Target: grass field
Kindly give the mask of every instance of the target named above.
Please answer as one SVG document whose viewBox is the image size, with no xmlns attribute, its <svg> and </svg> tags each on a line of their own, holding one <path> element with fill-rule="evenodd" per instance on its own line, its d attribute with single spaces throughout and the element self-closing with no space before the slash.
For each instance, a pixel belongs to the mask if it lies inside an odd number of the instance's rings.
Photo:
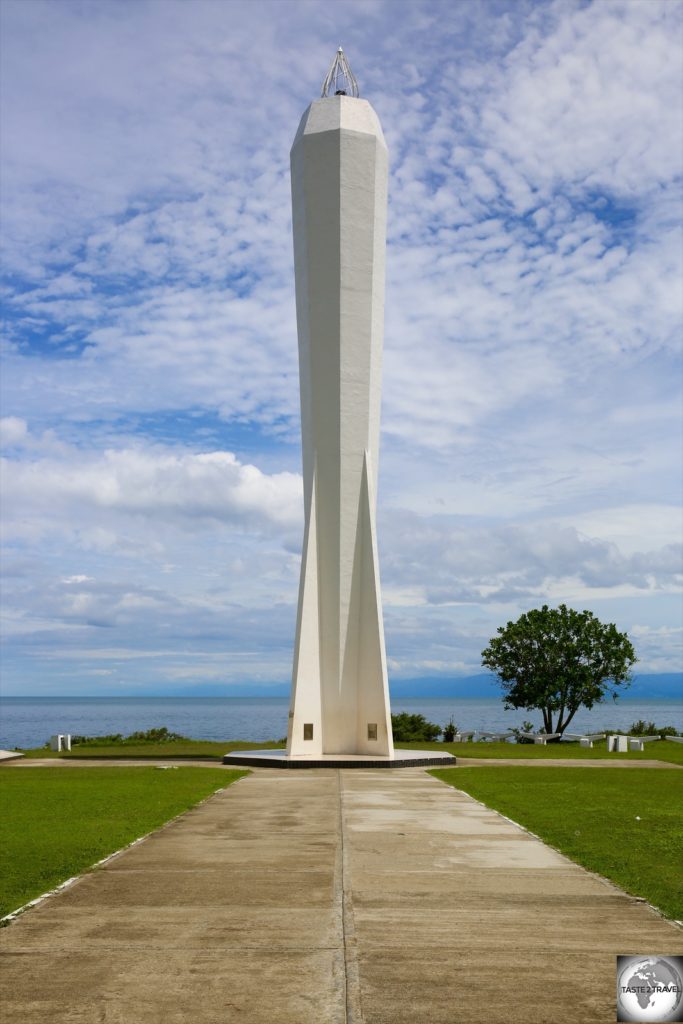
<svg viewBox="0 0 683 1024">
<path fill-rule="evenodd" d="M 683 773 L 678 769 L 611 771 L 595 768 L 578 771 L 559 767 L 482 767 L 432 770 L 431 774 L 511 818 L 581 865 L 606 877 L 631 894 L 643 897 L 671 918 L 683 920 L 683 876 L 681 872 L 681 851 L 683 843 Z"/>
<path fill-rule="evenodd" d="M 397 748 L 420 749 L 431 749 L 450 752 L 461 758 L 493 758 L 532 759 L 536 760 L 564 758 L 571 760 L 607 759 L 628 761 L 659 760 L 674 764 L 683 764 L 683 744 L 662 740 L 646 743 L 644 752 L 608 753 L 605 741 L 596 742 L 593 749 L 583 748 L 576 742 L 564 742 L 546 745 L 524 744 L 514 744 L 502 742 L 450 743 L 396 743 Z"/>
<path fill-rule="evenodd" d="M 501 742 L 456 743 L 426 742 L 396 744 L 397 749 L 428 749 L 453 753 L 456 757 L 477 758 L 573 759 L 648 760 L 656 759 L 675 764 L 683 764 L 683 744 L 663 740 L 647 743 L 644 752 L 608 753 L 605 741 L 597 743 L 593 749 L 581 748 L 578 743 L 568 742 L 544 746 L 531 744 L 513 744 Z M 159 744 L 107 744 L 76 747 L 69 753 L 54 753 L 43 747 L 23 751 L 26 757 L 47 758 L 59 757 L 96 760 L 104 758 L 131 759 L 195 759 L 220 760 L 224 754 L 232 750 L 280 748 L 285 744 L 281 742 L 226 741 L 220 742 L 190 739 Z"/>
<path fill-rule="evenodd" d="M 0 788 L 3 812 L 0 822 L 0 917 L 5 915 L 68 878 L 82 872 L 104 857 L 154 829 L 248 772 L 196 767 L 161 770 L 152 767 L 56 769 L 36 767 L 24 770 L 0 770 Z"/>
</svg>

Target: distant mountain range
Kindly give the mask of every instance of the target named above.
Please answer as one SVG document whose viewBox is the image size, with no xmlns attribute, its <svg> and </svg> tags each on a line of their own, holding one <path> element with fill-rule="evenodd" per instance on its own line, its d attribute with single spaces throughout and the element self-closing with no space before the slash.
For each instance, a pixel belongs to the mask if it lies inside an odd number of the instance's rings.
<svg viewBox="0 0 683 1024">
<path fill-rule="evenodd" d="M 403 698 L 466 698 L 497 699 L 501 697 L 501 689 L 494 676 L 480 674 L 463 677 L 430 677 L 390 680 L 390 694 L 392 699 Z M 628 689 L 623 691 L 621 700 L 683 699 L 683 672 L 637 675 Z M 260 686 L 235 686 L 201 685 L 174 691 L 164 690 L 165 695 L 181 697 L 217 697 L 221 696 L 244 697 L 288 697 L 290 689 L 289 682 Z"/>
<path fill-rule="evenodd" d="M 390 682 L 390 690 L 392 698 L 424 697 L 431 698 L 500 698 L 502 692 L 499 684 L 495 678 L 489 675 L 475 675 L 466 677 L 447 679 L 440 677 L 406 680 L 394 680 Z M 635 676 L 628 689 L 621 691 L 620 700 L 683 699 L 683 672 Z"/>
<path fill-rule="evenodd" d="M 465 677 L 448 677 L 440 676 L 405 679 L 390 679 L 390 693 L 392 700 L 439 699 L 501 699 L 502 693 L 499 685 L 492 675 L 479 674 Z M 146 697 L 189 698 L 195 697 L 288 698 L 290 691 L 290 682 L 267 684 L 245 684 L 239 685 L 201 684 L 176 688 L 166 685 L 124 692 L 120 689 L 108 690 L 106 685 L 94 692 L 71 694 L 72 697 L 99 697 L 142 698 Z M 683 672 L 673 673 L 645 674 L 636 676 L 631 686 L 620 694 L 620 700 L 683 700 Z M 4 696 L 30 697 L 67 696 L 55 694 L 5 694 Z"/>
</svg>

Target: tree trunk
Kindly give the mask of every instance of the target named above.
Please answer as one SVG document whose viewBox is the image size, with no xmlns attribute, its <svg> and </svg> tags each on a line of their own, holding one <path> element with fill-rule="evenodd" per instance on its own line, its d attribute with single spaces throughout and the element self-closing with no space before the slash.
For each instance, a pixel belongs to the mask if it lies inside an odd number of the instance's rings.
<svg viewBox="0 0 683 1024">
<path fill-rule="evenodd" d="M 565 721 L 558 720 L 558 725 L 556 730 L 562 734 L 566 729 L 574 716 L 580 705 L 577 705 L 574 709 L 570 711 L 569 715 Z"/>
</svg>

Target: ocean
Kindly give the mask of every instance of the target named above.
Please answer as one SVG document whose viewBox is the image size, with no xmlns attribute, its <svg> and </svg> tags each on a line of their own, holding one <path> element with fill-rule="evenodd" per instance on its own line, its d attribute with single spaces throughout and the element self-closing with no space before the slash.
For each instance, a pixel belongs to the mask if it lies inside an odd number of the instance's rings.
<svg viewBox="0 0 683 1024">
<path fill-rule="evenodd" d="M 286 698 L 213 697 L 209 698 L 155 698 L 5 697 L 0 703 L 0 748 L 8 749 L 43 746 L 54 732 L 91 736 L 115 733 L 127 734 L 163 726 L 185 736 L 219 741 L 241 739 L 256 743 L 284 738 L 287 728 L 288 702 Z M 470 698 L 406 698 L 392 699 L 392 712 L 419 713 L 443 727 L 452 717 L 459 728 L 497 731 L 520 725 L 527 718 L 538 728 L 542 725 L 540 713 L 504 710 L 502 700 Z M 570 731 L 600 732 L 608 728 L 627 730 L 637 720 L 653 721 L 660 727 L 671 725 L 683 731 L 683 700 L 634 700 L 605 703 L 590 710 L 580 709 L 571 724 Z"/>
</svg>

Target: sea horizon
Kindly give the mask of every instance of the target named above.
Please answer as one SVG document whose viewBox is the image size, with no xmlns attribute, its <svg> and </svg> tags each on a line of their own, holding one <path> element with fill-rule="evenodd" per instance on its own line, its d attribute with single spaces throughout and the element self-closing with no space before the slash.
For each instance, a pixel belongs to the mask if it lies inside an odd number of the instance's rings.
<svg viewBox="0 0 683 1024">
<path fill-rule="evenodd" d="M 6 749 L 40 747 L 55 733 L 92 736 L 119 733 L 124 735 L 164 726 L 170 730 L 192 738 L 221 741 L 244 740 L 256 743 L 284 738 L 287 728 L 288 696 L 71 696 L 14 695 L 2 697 L 3 712 L 0 724 L 0 747 Z M 459 728 L 495 731 L 518 727 L 527 719 L 537 728 L 542 727 L 540 712 L 527 710 L 506 710 L 500 697 L 459 696 L 455 697 L 418 696 L 395 696 L 391 701 L 391 711 L 422 714 L 443 728 L 452 717 Z M 608 701 L 591 709 L 579 708 L 568 731 L 600 732 L 609 729 L 627 730 L 638 720 L 653 721 L 659 727 L 672 726 L 683 732 L 683 699 L 661 698 L 620 697 L 617 702 Z"/>
</svg>

